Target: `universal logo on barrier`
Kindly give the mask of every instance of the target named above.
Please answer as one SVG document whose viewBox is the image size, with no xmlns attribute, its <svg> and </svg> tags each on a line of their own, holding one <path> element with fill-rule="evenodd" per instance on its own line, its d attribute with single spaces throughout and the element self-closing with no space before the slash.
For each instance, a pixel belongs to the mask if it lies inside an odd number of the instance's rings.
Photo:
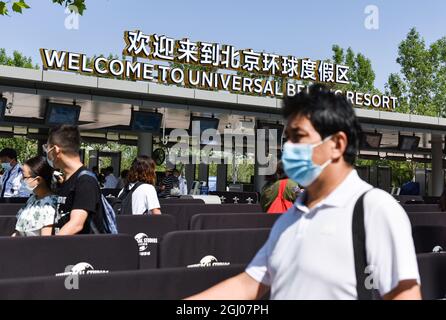
<svg viewBox="0 0 446 320">
<path fill-rule="evenodd" d="M 150 256 L 151 252 L 150 251 L 146 251 L 149 247 L 150 244 L 155 244 L 159 243 L 157 238 L 152 238 L 148 237 L 148 235 L 144 233 L 139 233 L 134 236 L 139 248 L 139 255 L 142 256 Z"/>
<path fill-rule="evenodd" d="M 188 265 L 187 268 L 206 267 L 221 266 L 225 266 L 230 265 L 230 262 L 218 262 L 218 259 L 215 257 L 211 255 L 208 255 L 201 259 L 199 264 L 196 264 Z"/>
<path fill-rule="evenodd" d="M 65 273 L 59 273 L 54 276 L 59 277 L 66 277 L 64 284 L 67 290 L 79 289 L 79 275 L 100 274 L 110 273 L 108 270 L 95 270 L 93 266 L 86 262 L 82 262 L 75 265 L 68 265 L 65 269 Z"/>
</svg>

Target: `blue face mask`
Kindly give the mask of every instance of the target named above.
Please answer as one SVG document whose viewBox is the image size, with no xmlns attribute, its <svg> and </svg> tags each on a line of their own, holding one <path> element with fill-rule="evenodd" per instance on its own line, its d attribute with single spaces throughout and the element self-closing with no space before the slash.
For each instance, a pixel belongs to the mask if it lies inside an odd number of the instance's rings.
<svg viewBox="0 0 446 320">
<path fill-rule="evenodd" d="M 12 167 L 10 163 L 8 162 L 4 162 L 6 163 L 1 163 L 2 169 L 5 171 L 9 171 L 11 168 Z"/>
<path fill-rule="evenodd" d="M 331 139 L 331 135 L 319 143 L 315 144 L 304 144 L 285 142 L 283 149 L 282 160 L 285 172 L 289 178 L 295 181 L 304 187 L 308 187 L 318 178 L 321 173 L 331 162 L 331 159 L 322 165 L 315 165 L 312 159 L 313 153 L 313 149 Z"/>
<path fill-rule="evenodd" d="M 34 193 L 32 192 L 36 189 L 37 185 L 33 187 L 31 187 L 25 182 L 27 181 L 22 180 L 21 185 L 22 183 L 22 188 L 23 188 L 29 192 L 30 193 Z"/>
</svg>

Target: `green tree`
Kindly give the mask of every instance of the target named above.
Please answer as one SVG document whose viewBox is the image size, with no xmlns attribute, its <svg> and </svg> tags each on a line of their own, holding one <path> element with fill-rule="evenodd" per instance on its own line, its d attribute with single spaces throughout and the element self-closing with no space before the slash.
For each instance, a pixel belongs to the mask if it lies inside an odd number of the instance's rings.
<svg viewBox="0 0 446 320">
<path fill-rule="evenodd" d="M 339 45 L 334 45 L 332 46 L 333 56 L 333 62 L 337 64 L 343 64 L 345 60 L 344 51 Z"/>
<path fill-rule="evenodd" d="M 349 67 L 349 76 L 350 84 L 344 85 L 336 85 L 332 86 L 340 89 L 378 94 L 382 93 L 374 86 L 375 76 L 371 62 L 366 56 L 360 53 L 355 53 L 350 47 L 346 50 L 335 44 L 332 48 L 333 54 L 332 59 L 333 63 L 345 65 Z M 392 184 L 396 186 L 400 186 L 404 183 L 412 179 L 415 168 L 424 168 L 424 164 L 409 162 L 401 162 L 385 160 L 375 160 L 377 161 L 359 159 L 355 162 L 357 166 L 383 166 L 391 168 L 392 176 Z M 398 111 L 408 111 L 405 94 L 407 85 L 397 74 L 392 74 L 387 85 L 387 92 L 399 98 L 399 102 Z"/>
<path fill-rule="evenodd" d="M 335 84 L 331 87 L 346 90 L 373 93 L 381 93 L 374 85 L 374 83 L 376 76 L 372 66 L 371 60 L 361 53 L 355 53 L 352 48 L 348 48 L 345 53 L 343 48 L 338 45 L 333 45 L 332 48 L 333 53 L 332 60 L 333 63 L 344 65 L 349 67 L 349 77 L 350 83 L 346 85 L 341 85 Z"/>
<path fill-rule="evenodd" d="M 134 146 L 124 145 L 114 142 L 109 142 L 106 144 L 99 144 L 83 143 L 81 147 L 86 150 L 85 158 L 88 159 L 88 152 L 91 150 L 110 151 L 117 152 L 121 152 L 121 166 L 120 171 L 130 168 L 133 161 L 137 155 L 137 147 Z M 100 168 L 104 168 L 111 165 L 110 159 L 104 158 L 99 165 Z M 88 165 L 88 160 L 86 160 L 86 164 Z"/>
<path fill-rule="evenodd" d="M 444 37 L 433 43 L 430 47 L 430 53 L 432 61 L 433 74 L 432 79 L 432 96 L 431 94 L 432 100 L 433 109 L 437 111 L 439 116 L 443 117 L 446 116 L 446 37 Z"/>
<path fill-rule="evenodd" d="M 386 93 L 398 98 L 398 105 L 395 110 L 402 113 L 410 113 L 409 105 L 408 100 L 406 95 L 407 89 L 406 84 L 401 78 L 398 74 L 392 73 L 389 77 L 388 81 L 386 85 Z"/>
<path fill-rule="evenodd" d="M 414 162 L 402 161 L 391 161 L 386 159 L 378 160 L 371 160 L 357 159 L 356 166 L 370 166 L 391 167 L 392 185 L 399 187 L 406 182 L 410 181 L 414 178 L 415 169 L 423 169 L 430 168 L 432 164 L 426 164 Z"/>
<path fill-rule="evenodd" d="M 8 56 L 5 49 L 4 48 L 0 48 L 0 65 L 4 65 L 11 66 L 26 68 L 35 69 L 39 69 L 39 66 L 37 64 L 33 64 L 32 59 L 29 57 L 24 56 L 23 54 L 17 51 L 14 51 L 12 56 Z"/>
<path fill-rule="evenodd" d="M 15 149 L 18 154 L 18 159 L 21 163 L 37 154 L 37 142 L 33 140 L 30 140 L 23 136 L 19 136 L 12 138 L 0 138 L 0 150 L 6 147 Z M 4 65 L 20 67 L 27 68 L 33 68 L 38 69 L 39 67 L 33 63 L 31 58 L 25 56 L 21 53 L 17 51 L 14 51 L 12 56 L 8 56 L 5 49 L 0 49 L 0 65 Z"/>
<path fill-rule="evenodd" d="M 12 148 L 16 150 L 18 157 L 18 161 L 22 163 L 28 159 L 32 158 L 38 154 L 37 149 L 37 141 L 28 139 L 25 137 L 20 136 L 12 138 L 0 138 L 0 151 L 4 148 Z"/>
<path fill-rule="evenodd" d="M 19 0 L 17 1 L 0 1 L 0 15 L 9 15 L 11 10 L 16 13 L 22 13 L 24 9 L 29 9 L 30 7 L 25 0 Z M 55 4 L 63 5 L 71 10 L 72 12 L 75 11 L 81 15 L 82 15 L 86 8 L 85 0 L 51 0 Z"/>
<path fill-rule="evenodd" d="M 400 107 L 398 111 L 431 116 L 444 116 L 446 112 L 446 38 L 443 38 L 427 46 L 424 40 L 416 29 L 412 28 L 405 39 L 401 42 L 399 46 L 397 62 L 400 64 L 401 68 L 400 72 L 390 74 L 386 87 L 386 91 L 390 94 L 397 97 L 400 102 Z"/>
</svg>

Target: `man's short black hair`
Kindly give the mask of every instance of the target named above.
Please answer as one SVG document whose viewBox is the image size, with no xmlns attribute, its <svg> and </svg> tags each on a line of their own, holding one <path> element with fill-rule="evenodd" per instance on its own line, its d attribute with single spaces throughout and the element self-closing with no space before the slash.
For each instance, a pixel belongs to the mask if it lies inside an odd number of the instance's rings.
<svg viewBox="0 0 446 320">
<path fill-rule="evenodd" d="M 16 150 L 15 150 L 11 148 L 5 148 L 0 151 L 0 158 L 6 157 L 12 160 L 17 160 L 17 154 Z"/>
<path fill-rule="evenodd" d="M 297 116 L 304 116 L 308 118 L 317 132 L 321 135 L 322 139 L 341 131 L 345 133 L 348 140 L 348 144 L 343 156 L 346 162 L 354 166 L 361 132 L 361 128 L 358 120 L 355 114 L 353 107 L 343 95 L 339 95 L 332 92 L 325 86 L 318 84 L 310 87 L 308 91 L 304 90 L 298 94 L 292 97 L 285 97 L 283 105 L 283 116 L 290 121 Z"/>
<path fill-rule="evenodd" d="M 49 133 L 48 143 L 51 145 L 56 145 L 60 147 L 64 153 L 74 155 L 78 155 L 80 148 L 80 134 L 79 130 L 77 126 L 67 125 L 61 125 L 51 129 Z"/>
</svg>

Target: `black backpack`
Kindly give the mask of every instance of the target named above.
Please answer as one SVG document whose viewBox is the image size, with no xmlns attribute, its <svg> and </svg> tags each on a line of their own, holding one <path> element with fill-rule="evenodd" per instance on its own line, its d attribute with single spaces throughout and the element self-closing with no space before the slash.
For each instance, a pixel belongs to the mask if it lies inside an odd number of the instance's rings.
<svg viewBox="0 0 446 320">
<path fill-rule="evenodd" d="M 113 201 L 113 205 L 112 205 L 114 212 L 118 215 L 131 215 L 133 214 L 132 205 L 132 196 L 134 191 L 140 186 L 144 184 L 143 182 L 138 182 L 130 189 L 129 190 L 129 185 L 126 185 L 123 190 L 121 194 Z"/>
</svg>

